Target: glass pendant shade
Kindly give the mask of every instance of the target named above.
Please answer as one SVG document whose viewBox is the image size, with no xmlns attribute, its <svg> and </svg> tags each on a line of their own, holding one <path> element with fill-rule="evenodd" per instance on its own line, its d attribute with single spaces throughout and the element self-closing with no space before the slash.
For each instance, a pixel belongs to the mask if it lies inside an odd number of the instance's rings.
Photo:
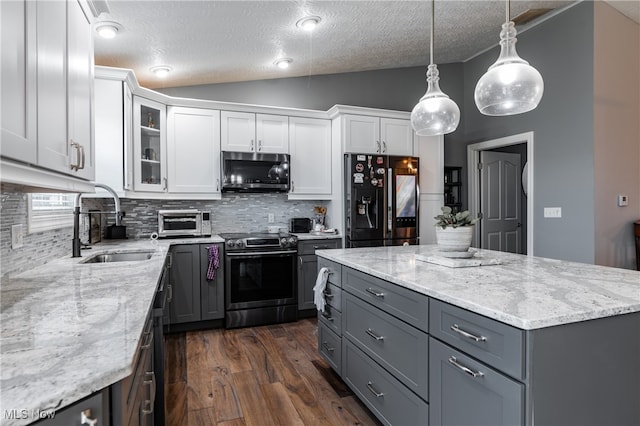
<svg viewBox="0 0 640 426">
<path fill-rule="evenodd" d="M 427 77 L 428 88 L 425 94 L 413 109 L 411 115 L 411 123 L 413 128 L 417 135 L 424 136 L 447 134 L 455 131 L 459 123 L 460 117 L 460 110 L 456 103 L 445 94 L 441 90 L 439 86 L 439 73 L 436 65 L 432 64 L 428 66 Z"/>
<path fill-rule="evenodd" d="M 542 97 L 544 89 L 544 84 L 541 74 L 526 61 L 520 58 L 516 52 L 515 45 L 517 41 L 515 25 L 512 21 L 502 24 L 501 39 L 500 43 L 501 51 L 498 59 L 479 80 L 476 86 L 474 96 L 476 105 L 482 114 L 492 116 L 503 116 L 524 113 L 536 108 Z"/>
</svg>

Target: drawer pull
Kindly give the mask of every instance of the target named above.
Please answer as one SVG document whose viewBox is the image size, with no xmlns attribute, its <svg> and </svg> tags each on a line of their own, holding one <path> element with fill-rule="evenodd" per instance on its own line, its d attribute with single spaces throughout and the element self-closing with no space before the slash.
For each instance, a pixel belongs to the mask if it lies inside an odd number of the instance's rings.
<svg viewBox="0 0 640 426">
<path fill-rule="evenodd" d="M 371 288 L 367 288 L 366 291 L 371 294 L 375 296 L 375 297 L 382 298 L 384 297 L 384 293 L 377 291 Z"/>
<path fill-rule="evenodd" d="M 329 347 L 328 342 L 324 341 L 326 342 L 323 342 L 323 346 L 327 351 L 332 352 L 336 349 L 335 348 Z"/>
<path fill-rule="evenodd" d="M 480 372 L 481 371 L 475 372 L 467 367 L 457 362 L 457 360 L 454 356 L 450 356 L 452 357 L 449 357 L 448 362 L 455 367 L 459 369 L 465 373 L 475 378 L 482 377 L 484 376 L 484 373 Z"/>
<path fill-rule="evenodd" d="M 331 316 L 331 315 L 325 312 L 321 312 L 323 313 L 321 314 L 325 319 L 329 321 L 333 321 L 334 320 Z"/>
<path fill-rule="evenodd" d="M 384 336 L 381 336 L 377 334 L 370 328 L 369 327 L 366 331 L 366 333 L 377 341 L 381 341 L 384 340 Z"/>
<path fill-rule="evenodd" d="M 334 295 L 331 294 L 325 291 L 324 290 L 323 295 L 326 298 L 333 299 Z"/>
<path fill-rule="evenodd" d="M 151 372 L 146 372 L 145 374 L 148 378 L 142 382 L 144 383 L 142 384 L 150 386 L 151 398 L 144 401 L 145 408 L 141 410 L 144 415 L 148 415 L 153 414 L 156 395 L 156 383 L 155 374 L 152 370 Z"/>
<path fill-rule="evenodd" d="M 483 342 L 487 340 L 485 336 L 477 336 L 467 332 L 459 328 L 458 324 L 454 324 L 449 328 L 453 331 L 465 337 L 473 340 L 477 342 Z"/>
<path fill-rule="evenodd" d="M 373 384 L 370 380 L 367 384 L 367 387 L 371 393 L 372 393 L 378 398 L 380 398 L 384 396 L 384 393 L 376 391 L 374 387 L 373 388 Z"/>
</svg>

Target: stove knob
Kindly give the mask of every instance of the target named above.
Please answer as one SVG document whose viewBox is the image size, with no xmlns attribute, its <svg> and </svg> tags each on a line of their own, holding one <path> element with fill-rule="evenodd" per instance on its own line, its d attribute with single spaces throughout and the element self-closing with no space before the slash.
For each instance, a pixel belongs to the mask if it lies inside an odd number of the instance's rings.
<svg viewBox="0 0 640 426">
<path fill-rule="evenodd" d="M 231 240 L 228 240 L 230 241 L 226 241 L 228 242 L 226 243 L 228 247 L 233 248 L 235 245 L 235 241 Z"/>
<path fill-rule="evenodd" d="M 286 247 L 287 243 L 287 238 L 284 237 L 280 239 L 281 245 L 282 245 Z"/>
<path fill-rule="evenodd" d="M 295 245 L 297 241 L 295 237 L 289 237 L 288 242 L 291 245 Z"/>
<path fill-rule="evenodd" d="M 245 247 L 244 246 L 243 241 L 241 240 L 236 240 L 235 242 L 235 246 L 239 248 Z"/>
</svg>

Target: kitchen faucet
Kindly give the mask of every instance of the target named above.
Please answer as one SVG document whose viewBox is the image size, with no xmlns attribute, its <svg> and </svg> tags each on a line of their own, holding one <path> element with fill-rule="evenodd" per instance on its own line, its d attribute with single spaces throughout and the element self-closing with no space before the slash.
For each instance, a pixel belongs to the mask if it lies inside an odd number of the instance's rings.
<svg viewBox="0 0 640 426">
<path fill-rule="evenodd" d="M 80 200 L 83 193 L 78 193 L 75 199 L 74 206 L 73 240 L 72 241 L 72 257 L 81 257 L 80 250 L 81 244 L 79 234 L 80 213 L 87 213 L 80 211 Z M 116 226 L 120 226 L 124 213 L 121 209 L 120 200 L 115 191 L 110 187 L 104 184 L 98 183 L 94 183 L 94 186 L 104 189 L 110 193 L 114 199 L 115 207 L 115 211 L 114 211 L 116 219 Z M 103 212 L 107 214 L 112 212 Z"/>
</svg>

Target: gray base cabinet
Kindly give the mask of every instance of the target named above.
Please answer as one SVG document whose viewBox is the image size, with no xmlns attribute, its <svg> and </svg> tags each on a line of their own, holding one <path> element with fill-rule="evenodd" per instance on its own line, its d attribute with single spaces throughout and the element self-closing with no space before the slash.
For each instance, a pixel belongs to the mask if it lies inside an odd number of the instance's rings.
<svg viewBox="0 0 640 426">
<path fill-rule="evenodd" d="M 315 309 L 313 288 L 315 285 L 318 272 L 318 260 L 314 250 L 342 248 L 341 239 L 330 239 L 328 240 L 307 240 L 299 241 L 298 246 L 298 269 L 297 273 L 298 283 L 298 310 L 302 310 Z"/>
<path fill-rule="evenodd" d="M 326 312 L 318 317 L 318 350 L 355 393 L 382 423 L 395 425 L 468 426 L 533 425 L 557 426 L 640 425 L 640 313 L 620 315 L 532 330 L 523 330 L 407 289 L 321 257 L 317 267 L 328 266 L 331 271 Z"/>
<path fill-rule="evenodd" d="M 214 280 L 207 280 L 208 257 L 208 248 L 213 244 L 190 244 L 172 246 L 170 253 L 171 257 L 170 282 L 171 289 L 168 302 L 168 324 L 179 324 L 205 320 L 220 319 L 224 317 L 224 272 L 222 244 L 217 244 L 220 255 L 220 266 L 216 271 Z"/>
</svg>

